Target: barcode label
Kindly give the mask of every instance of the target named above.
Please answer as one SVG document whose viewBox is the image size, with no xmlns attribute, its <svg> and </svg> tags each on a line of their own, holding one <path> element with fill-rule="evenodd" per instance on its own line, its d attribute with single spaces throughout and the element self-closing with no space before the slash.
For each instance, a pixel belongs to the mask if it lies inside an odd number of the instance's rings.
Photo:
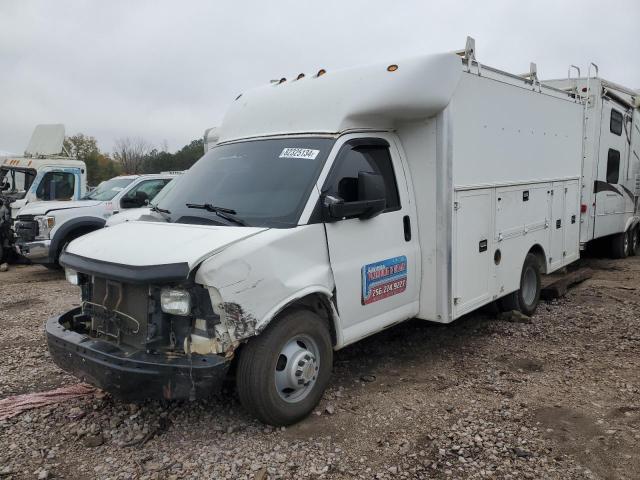
<svg viewBox="0 0 640 480">
<path fill-rule="evenodd" d="M 284 148 L 279 157 L 280 158 L 289 158 L 310 159 L 312 160 L 316 158 L 319 153 L 319 150 L 312 149 L 298 148 Z"/>
</svg>

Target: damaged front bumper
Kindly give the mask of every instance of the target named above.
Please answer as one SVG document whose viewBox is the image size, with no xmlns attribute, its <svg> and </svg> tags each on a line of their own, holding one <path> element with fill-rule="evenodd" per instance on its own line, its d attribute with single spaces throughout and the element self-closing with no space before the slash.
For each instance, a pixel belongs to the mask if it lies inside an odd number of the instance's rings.
<svg viewBox="0 0 640 480">
<path fill-rule="evenodd" d="M 88 335 L 69 330 L 63 325 L 70 325 L 74 316 L 82 313 L 79 307 L 58 316 L 50 318 L 46 324 L 47 341 L 50 353 L 54 361 L 59 367 L 89 383 L 105 390 L 117 397 L 129 400 L 139 400 L 149 398 L 177 399 L 206 397 L 220 389 L 226 377 L 231 360 L 218 355 L 192 355 L 190 359 L 184 356 L 172 357 L 168 354 L 149 354 L 143 351 L 126 350 L 113 343 L 89 337 Z"/>
</svg>

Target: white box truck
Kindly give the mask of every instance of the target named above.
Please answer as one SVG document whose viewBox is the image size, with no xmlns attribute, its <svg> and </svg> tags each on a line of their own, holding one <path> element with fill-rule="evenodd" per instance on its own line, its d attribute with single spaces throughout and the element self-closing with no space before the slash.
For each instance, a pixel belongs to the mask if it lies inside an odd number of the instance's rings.
<svg viewBox="0 0 640 480">
<path fill-rule="evenodd" d="M 333 72 L 324 71 L 246 92 L 236 98 L 216 133 L 216 143 L 157 204 L 155 222 L 130 221 L 73 240 L 60 258 L 70 282 L 81 286 L 82 306 L 48 320 L 46 329 L 51 356 L 60 367 L 122 397 L 194 398 L 209 393 L 231 374 L 244 407 L 264 422 L 281 426 L 303 419 L 317 404 L 330 378 L 333 351 L 410 318 L 446 323 L 497 299 L 503 308 L 533 314 L 539 301 L 541 277 L 578 259 L 580 244 L 584 96 L 539 83 L 534 72 L 521 77 L 477 64 L 471 40 L 464 52 L 432 55 Z"/>
</svg>

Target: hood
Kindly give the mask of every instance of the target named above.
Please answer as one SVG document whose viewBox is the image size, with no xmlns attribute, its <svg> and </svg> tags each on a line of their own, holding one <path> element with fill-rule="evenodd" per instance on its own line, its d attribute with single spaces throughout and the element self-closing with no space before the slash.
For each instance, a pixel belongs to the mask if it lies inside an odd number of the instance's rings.
<svg viewBox="0 0 640 480">
<path fill-rule="evenodd" d="M 114 226 L 121 223 L 142 219 L 142 217 L 148 216 L 152 213 L 150 207 L 143 207 L 137 208 L 127 209 L 110 217 L 109 218 L 104 226 L 109 227 Z M 162 217 L 157 220 L 162 222 Z"/>
<path fill-rule="evenodd" d="M 187 263 L 190 270 L 206 258 L 213 255 L 228 246 L 266 230 L 266 228 L 222 226 L 209 226 L 130 221 L 93 232 L 78 238 L 69 244 L 66 251 L 72 254 L 98 261 L 137 267 Z"/>
<path fill-rule="evenodd" d="M 29 203 L 22 208 L 19 213 L 21 215 L 42 215 L 57 210 L 69 209 L 73 208 L 92 207 L 104 202 L 92 200 L 78 200 L 76 201 L 45 201 Z"/>
</svg>

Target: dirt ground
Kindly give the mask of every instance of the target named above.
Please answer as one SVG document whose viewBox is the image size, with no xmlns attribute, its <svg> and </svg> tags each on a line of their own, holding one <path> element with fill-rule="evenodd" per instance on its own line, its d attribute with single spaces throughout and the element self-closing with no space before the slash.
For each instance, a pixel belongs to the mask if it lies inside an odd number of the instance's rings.
<svg viewBox="0 0 640 480">
<path fill-rule="evenodd" d="M 588 259 L 581 262 L 594 270 L 593 277 L 571 290 L 566 298 L 542 304 L 532 319 L 499 319 L 489 312 L 476 313 L 445 327 L 412 320 L 336 353 L 332 383 L 317 411 L 305 421 L 286 429 L 268 428 L 247 416 L 235 398 L 218 397 L 197 402 L 125 404 L 102 393 L 30 411 L 0 422 L 0 479 L 21 478 L 125 479 L 236 478 L 258 479 L 275 478 L 478 478 L 623 479 L 640 478 L 640 256 L 624 260 Z M 66 283 L 62 274 L 31 265 L 0 273 L 0 399 L 18 394 L 42 391 L 78 382 L 53 365 L 47 352 L 43 328 L 46 318 L 78 304 L 78 289 Z"/>
</svg>

